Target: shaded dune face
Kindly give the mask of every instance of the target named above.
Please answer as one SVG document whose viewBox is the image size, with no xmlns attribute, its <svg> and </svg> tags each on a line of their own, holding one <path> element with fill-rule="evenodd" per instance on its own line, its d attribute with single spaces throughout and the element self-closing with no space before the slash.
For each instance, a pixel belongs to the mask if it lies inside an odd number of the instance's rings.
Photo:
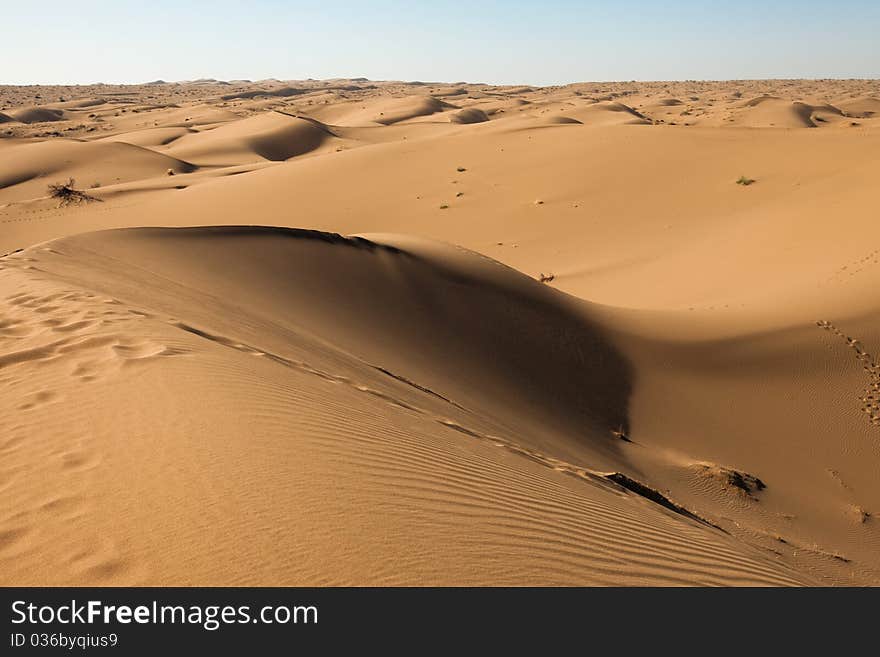
<svg viewBox="0 0 880 657">
<path fill-rule="evenodd" d="M 10 117 L 19 122 L 27 124 L 34 123 L 62 121 L 65 118 L 64 111 L 59 109 L 49 108 L 32 107 L 30 108 L 23 108 L 10 113 Z"/>
<path fill-rule="evenodd" d="M 450 118 L 450 121 L 454 123 L 467 124 L 478 123 L 487 121 L 490 119 L 483 110 L 476 108 L 467 108 L 454 112 Z"/>
<path fill-rule="evenodd" d="M 71 244 L 97 243 L 102 253 L 136 266 L 142 262 L 159 276 L 190 284 L 209 295 L 239 300 L 240 306 L 305 330 L 369 362 L 422 385 L 467 408 L 511 424 L 541 443 L 550 435 L 569 454 L 578 452 L 577 442 L 604 453 L 615 453 L 614 432 L 628 432 L 627 406 L 633 383 L 631 366 L 590 318 L 589 305 L 488 259 L 451 246 L 383 235 L 388 244 L 315 231 L 258 227 L 217 227 L 166 230 L 144 229 L 71 238 Z"/>
</svg>

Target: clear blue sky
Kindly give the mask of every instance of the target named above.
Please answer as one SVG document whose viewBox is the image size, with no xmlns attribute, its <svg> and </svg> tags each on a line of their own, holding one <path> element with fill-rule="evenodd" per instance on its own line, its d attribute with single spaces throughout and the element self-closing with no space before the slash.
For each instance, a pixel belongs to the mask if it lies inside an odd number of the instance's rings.
<svg viewBox="0 0 880 657">
<path fill-rule="evenodd" d="M 0 84 L 139 82 L 155 79 L 175 80 L 208 77 L 223 79 L 366 77 L 380 79 L 546 84 L 601 80 L 714 79 L 788 77 L 880 77 L 880 0 L 741 0 L 727 1 L 667 0 L 570 1 L 472 0 L 321 2 L 266 0 L 233 1 L 141 0 L 26 0 L 4 3 L 0 13 Z"/>
</svg>

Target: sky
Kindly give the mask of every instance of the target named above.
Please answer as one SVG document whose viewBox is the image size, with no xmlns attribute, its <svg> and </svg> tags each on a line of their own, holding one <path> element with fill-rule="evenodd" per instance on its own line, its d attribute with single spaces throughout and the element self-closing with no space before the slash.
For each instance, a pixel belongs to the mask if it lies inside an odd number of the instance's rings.
<svg viewBox="0 0 880 657">
<path fill-rule="evenodd" d="M 880 78 L 880 0 L 778 0 L 721 2 L 690 0 L 545 1 L 499 0 L 321 1 L 139 0 L 42 0 L 38 2 L 4 2 L 0 15 L 0 84 L 136 83 L 160 79 L 171 81 L 202 78 L 233 79 L 366 77 L 372 79 L 548 85 L 583 81 L 855 77 Z"/>
</svg>

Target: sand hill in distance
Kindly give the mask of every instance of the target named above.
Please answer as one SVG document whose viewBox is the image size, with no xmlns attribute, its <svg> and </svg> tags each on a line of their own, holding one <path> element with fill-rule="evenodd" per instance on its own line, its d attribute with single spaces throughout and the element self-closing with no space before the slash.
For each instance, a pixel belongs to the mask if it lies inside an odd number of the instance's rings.
<svg viewBox="0 0 880 657">
<path fill-rule="evenodd" d="M 0 585 L 880 585 L 880 255 L 877 184 L 880 175 L 880 80 L 811 80 L 582 83 L 553 87 L 355 80 L 153 82 L 141 85 L 0 87 L 0 507 Z"/>
</svg>

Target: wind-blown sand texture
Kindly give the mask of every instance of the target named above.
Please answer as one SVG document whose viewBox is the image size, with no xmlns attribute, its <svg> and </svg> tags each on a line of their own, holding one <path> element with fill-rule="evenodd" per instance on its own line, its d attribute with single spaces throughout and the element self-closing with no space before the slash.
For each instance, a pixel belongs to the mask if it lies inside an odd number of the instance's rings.
<svg viewBox="0 0 880 657">
<path fill-rule="evenodd" d="M 876 81 L 774 81 L 581 84 L 549 88 L 356 80 L 162 83 L 134 86 L 0 87 L 0 323 L 0 585 L 877 585 L 880 581 L 880 281 L 880 234 L 876 182 L 880 177 L 880 84 Z M 72 180 L 85 197 L 53 198 L 47 186 Z"/>
</svg>

